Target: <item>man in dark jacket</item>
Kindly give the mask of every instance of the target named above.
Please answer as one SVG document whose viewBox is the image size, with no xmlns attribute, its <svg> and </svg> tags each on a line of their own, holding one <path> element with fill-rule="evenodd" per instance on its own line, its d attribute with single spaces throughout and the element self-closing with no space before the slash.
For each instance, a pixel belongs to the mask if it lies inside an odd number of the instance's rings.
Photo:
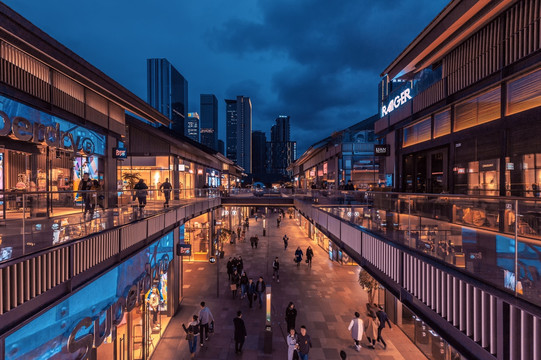
<svg viewBox="0 0 541 360">
<path fill-rule="evenodd" d="M 133 187 L 136 191 L 136 193 L 135 194 L 138 200 L 140 213 L 142 214 L 145 206 L 146 204 L 146 200 L 148 192 L 147 193 L 148 186 L 145 184 L 144 179 L 139 179 L 139 182 Z"/>
<path fill-rule="evenodd" d="M 390 329 L 392 328 L 390 321 L 388 318 L 387 314 L 382 310 L 384 309 L 380 306 L 378 312 L 377 310 L 376 316 L 378 317 L 380 324 L 378 328 L 378 336 L 377 341 L 380 341 L 383 345 L 385 350 L 386 348 L 386 344 L 381 335 L 382 331 L 385 327 L 385 323 L 387 323 L 388 324 Z"/>
<path fill-rule="evenodd" d="M 87 213 L 90 213 L 90 220 L 92 220 L 93 215 L 95 206 L 92 201 L 92 194 L 89 192 L 92 188 L 93 181 L 89 178 L 89 173 L 84 173 L 83 177 L 79 183 L 78 190 L 83 191 L 78 194 L 82 197 L 84 204 L 85 209 L 84 210 L 84 216 L 86 221 Z"/>
<path fill-rule="evenodd" d="M 249 301 L 249 307 L 252 308 L 252 304 L 254 299 L 254 295 L 256 294 L 255 289 L 255 283 L 254 283 L 252 278 L 249 278 L 248 283 L 246 287 L 247 296 Z"/>
<path fill-rule="evenodd" d="M 308 360 L 308 356 L 309 350 L 312 346 L 311 339 L 307 332 L 306 328 L 303 324 L 300 329 L 300 334 L 297 339 L 299 355 L 300 360 Z"/>
<path fill-rule="evenodd" d="M 239 311 L 237 313 L 237 317 L 233 319 L 234 325 L 234 330 L 235 348 L 235 352 L 238 353 L 242 352 L 242 348 L 245 340 L 247 336 L 247 333 L 245 325 L 243 320 L 242 319 L 242 313 L 243 312 Z"/>
<path fill-rule="evenodd" d="M 285 318 L 287 326 L 287 329 L 288 333 L 291 329 L 295 329 L 295 323 L 297 314 L 297 310 L 296 310 L 293 302 L 290 302 L 287 307 L 285 313 Z"/>
<path fill-rule="evenodd" d="M 259 306 L 261 309 L 263 300 L 262 301 L 263 296 L 265 293 L 266 289 L 266 285 L 261 276 L 260 276 L 258 281 L 256 284 L 255 289 L 258 296 L 259 302 Z"/>
<path fill-rule="evenodd" d="M 166 178 L 164 183 L 161 184 L 159 188 L 163 193 L 165 198 L 164 208 L 169 207 L 170 193 L 171 195 L 172 186 L 168 178 Z"/>
<path fill-rule="evenodd" d="M 274 280 L 276 276 L 276 279 L 279 284 L 279 266 L 280 266 L 279 262 L 278 257 L 276 257 L 272 264 L 273 270 L 273 277 L 272 275 L 273 280 Z"/>
</svg>

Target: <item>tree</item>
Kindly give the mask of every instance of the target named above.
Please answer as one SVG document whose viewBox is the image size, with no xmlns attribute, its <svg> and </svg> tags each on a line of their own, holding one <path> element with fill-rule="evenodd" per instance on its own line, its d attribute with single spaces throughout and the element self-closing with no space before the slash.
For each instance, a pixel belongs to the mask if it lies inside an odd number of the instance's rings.
<svg viewBox="0 0 541 360">
<path fill-rule="evenodd" d="M 374 298 L 376 291 L 379 287 L 379 283 L 365 270 L 362 267 L 359 273 L 359 278 L 358 280 L 360 285 L 368 294 L 368 302 L 371 304 L 375 303 L 374 302 Z"/>
<path fill-rule="evenodd" d="M 137 182 L 141 176 L 141 174 L 137 172 L 134 173 L 126 172 L 122 174 L 122 176 L 123 180 L 127 181 L 130 189 L 134 189 L 134 187 Z"/>
</svg>

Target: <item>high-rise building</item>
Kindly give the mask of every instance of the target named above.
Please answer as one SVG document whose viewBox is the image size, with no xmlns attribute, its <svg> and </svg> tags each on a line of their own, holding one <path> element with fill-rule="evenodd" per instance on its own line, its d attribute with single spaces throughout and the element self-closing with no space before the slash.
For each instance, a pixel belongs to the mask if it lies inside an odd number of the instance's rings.
<svg viewBox="0 0 541 360">
<path fill-rule="evenodd" d="M 275 123 L 271 128 L 271 140 L 267 145 L 267 154 L 268 158 L 267 167 L 267 172 L 271 174 L 277 174 L 287 176 L 288 174 L 287 168 L 296 158 L 296 142 L 290 140 L 290 117 L 286 115 L 281 115 L 276 118 Z"/>
<path fill-rule="evenodd" d="M 242 167 L 247 173 L 251 173 L 251 145 L 252 105 L 249 97 L 237 96 L 236 100 L 225 100 L 226 104 L 226 118 L 227 152 L 226 156 Z"/>
<path fill-rule="evenodd" d="M 261 180 L 261 179 L 266 173 L 267 152 L 266 145 L 266 134 L 262 131 L 253 131 L 252 134 L 252 173 Z"/>
<path fill-rule="evenodd" d="M 185 134 L 185 119 L 187 119 L 188 95 L 188 82 L 180 73 L 167 59 L 152 58 L 147 60 L 147 99 L 148 103 L 163 114 L 170 118 L 172 122 L 170 128 L 178 134 Z"/>
<path fill-rule="evenodd" d="M 218 102 L 216 96 L 212 94 L 200 94 L 200 116 L 201 138 L 201 143 L 219 152 L 218 143 Z"/>
<path fill-rule="evenodd" d="M 223 140 L 218 140 L 218 152 L 220 152 L 220 153 L 225 155 L 225 144 Z"/>
<path fill-rule="evenodd" d="M 186 123 L 186 127 L 185 136 L 197 142 L 199 142 L 199 130 L 200 118 L 198 113 L 196 112 L 192 112 L 194 113 L 188 113 L 188 115 Z"/>
</svg>

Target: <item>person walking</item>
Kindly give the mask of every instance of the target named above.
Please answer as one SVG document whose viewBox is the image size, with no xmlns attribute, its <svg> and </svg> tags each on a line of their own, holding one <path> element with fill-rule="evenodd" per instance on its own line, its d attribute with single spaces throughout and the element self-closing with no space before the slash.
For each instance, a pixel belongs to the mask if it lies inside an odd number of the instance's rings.
<svg viewBox="0 0 541 360">
<path fill-rule="evenodd" d="M 232 293 L 232 298 L 235 299 L 237 294 L 238 287 L 240 282 L 240 277 L 236 269 L 234 269 L 233 273 L 231 276 L 230 282 L 230 286 Z"/>
<path fill-rule="evenodd" d="M 279 284 L 279 266 L 280 266 L 279 262 L 278 257 L 275 257 L 275 260 L 274 260 L 272 265 L 273 269 L 273 273 L 272 277 L 273 281 L 276 277 L 276 279 Z"/>
<path fill-rule="evenodd" d="M 250 243 L 253 250 L 255 243 L 255 236 L 251 236 L 253 237 L 250 237 Z"/>
<path fill-rule="evenodd" d="M 281 218 L 280 214 L 277 219 L 277 228 L 281 227 L 280 226 Z"/>
<path fill-rule="evenodd" d="M 288 360 L 293 360 L 294 353 L 297 349 L 298 348 L 297 339 L 298 338 L 296 332 L 295 334 L 295 329 L 290 329 L 286 341 L 288 348 Z"/>
<path fill-rule="evenodd" d="M 286 234 L 285 234 L 283 238 L 284 246 L 284 251 L 287 250 L 288 244 L 288 240 L 289 240 Z"/>
<path fill-rule="evenodd" d="M 160 185 L 159 189 L 162 193 L 163 192 L 165 200 L 164 207 L 169 207 L 170 196 L 172 188 L 172 186 L 167 177 L 164 182 Z"/>
<path fill-rule="evenodd" d="M 254 242 L 256 250 L 258 247 L 258 243 L 259 239 L 257 233 L 254 238 Z"/>
<path fill-rule="evenodd" d="M 199 333 L 199 324 L 198 317 L 197 315 L 193 315 L 193 319 L 189 324 L 187 328 L 183 322 L 182 327 L 186 333 L 186 340 L 188 341 L 190 356 L 192 358 L 194 358 L 197 347 L 197 336 Z"/>
<path fill-rule="evenodd" d="M 262 300 L 264 292 L 265 294 L 266 289 L 266 285 L 264 281 L 262 276 L 260 276 L 258 282 L 256 283 L 255 290 L 257 294 L 259 303 L 259 308 L 262 308 Z"/>
<path fill-rule="evenodd" d="M 302 261 L 303 253 L 300 247 L 299 246 L 295 252 L 295 261 L 297 264 L 298 267 Z"/>
<path fill-rule="evenodd" d="M 356 350 L 360 352 L 361 345 L 361 341 L 363 336 L 364 326 L 363 321 L 364 320 L 360 319 L 360 315 L 358 312 L 354 312 L 355 318 L 351 320 L 350 325 L 349 323 L 348 329 L 351 333 L 351 335 L 355 343 Z"/>
<path fill-rule="evenodd" d="M 254 299 L 254 296 L 256 296 L 255 285 L 252 278 L 250 278 L 249 277 L 246 291 L 249 302 L 249 307 L 252 308 L 252 304 Z"/>
<path fill-rule="evenodd" d="M 380 305 L 379 309 L 376 313 L 377 319 L 378 317 L 379 323 L 377 337 L 377 341 L 381 342 L 383 344 L 384 348 L 385 350 L 386 348 L 386 344 L 383 338 L 382 337 L 382 331 L 385 327 L 385 323 L 387 323 L 390 329 L 392 329 L 391 323 L 386 313 Z"/>
<path fill-rule="evenodd" d="M 148 187 L 144 181 L 144 179 L 139 179 L 139 182 L 133 187 L 136 191 L 136 193 L 135 194 L 138 200 L 139 205 L 139 209 L 140 215 L 142 215 L 144 210 L 144 208 L 146 205 L 146 200 L 148 193 L 147 191 Z"/>
<path fill-rule="evenodd" d="M 239 254 L 239 257 L 238 257 L 236 266 L 238 274 L 242 274 L 243 270 L 243 264 L 244 266 L 242 258 Z"/>
<path fill-rule="evenodd" d="M 246 328 L 244 322 L 242 318 L 242 313 L 243 312 L 239 311 L 237 313 L 237 317 L 233 319 L 234 327 L 235 352 L 236 353 L 241 353 L 243 345 L 247 336 L 247 333 Z"/>
<path fill-rule="evenodd" d="M 233 272 L 233 261 L 231 257 L 230 257 L 228 261 L 226 266 L 227 268 L 228 280 L 230 280 L 231 276 L 231 275 Z"/>
<path fill-rule="evenodd" d="M 285 313 L 285 318 L 287 326 L 287 330 L 293 329 L 295 328 L 295 324 L 297 313 L 297 311 L 293 302 L 290 302 L 287 307 Z"/>
<path fill-rule="evenodd" d="M 300 360 L 308 360 L 308 355 L 309 351 L 312 346 L 311 339 L 309 335 L 307 334 L 307 330 L 305 326 L 303 324 L 300 329 L 300 335 L 298 335 L 297 339 L 299 356 Z"/>
<path fill-rule="evenodd" d="M 312 259 L 314 255 L 313 251 L 311 247 L 312 246 L 308 246 L 307 250 L 306 251 L 307 262 L 310 267 L 311 267 L 312 263 Z"/>
<path fill-rule="evenodd" d="M 240 278 L 241 296 L 240 298 L 243 299 L 246 295 L 246 291 L 248 282 L 248 278 L 245 271 L 243 271 Z"/>
<path fill-rule="evenodd" d="M 204 301 L 200 302 L 201 309 L 199 313 L 200 333 L 200 345 L 202 348 L 203 344 L 203 340 L 208 341 L 209 339 L 208 334 L 209 336 L 209 324 L 214 321 L 213 315 L 212 314 L 210 310 L 206 305 Z"/>
<path fill-rule="evenodd" d="M 367 327 L 366 328 L 366 336 L 368 340 L 369 344 L 369 347 L 373 349 L 375 348 L 376 340 L 378 335 L 379 321 L 375 315 L 373 314 L 369 314 Z"/>
<path fill-rule="evenodd" d="M 79 194 L 82 198 L 84 205 L 84 219 L 86 220 L 88 212 L 90 215 L 90 220 L 92 220 L 94 211 L 95 204 L 92 201 L 92 195 L 89 190 L 92 190 L 93 181 L 89 178 L 89 173 L 84 173 L 83 178 L 79 183 L 78 190 L 81 191 Z"/>
</svg>

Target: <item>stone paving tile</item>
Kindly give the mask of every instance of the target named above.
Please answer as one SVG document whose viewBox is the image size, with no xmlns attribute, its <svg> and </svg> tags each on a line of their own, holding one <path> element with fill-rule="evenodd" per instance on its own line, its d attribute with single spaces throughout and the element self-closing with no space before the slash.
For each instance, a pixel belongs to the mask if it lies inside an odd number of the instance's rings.
<svg viewBox="0 0 541 360">
<path fill-rule="evenodd" d="M 360 352 L 356 352 L 347 327 L 354 311 L 361 312 L 368 298 L 357 283 L 358 268 L 331 262 L 325 252 L 302 233 L 294 220 L 284 219 L 281 228 L 271 227 L 266 236 L 262 236 L 261 220 L 257 223 L 251 218 L 247 238 L 255 234 L 260 235 L 259 249 L 252 249 L 247 241 L 225 247 L 225 258 L 216 264 L 184 262 L 184 283 L 183 292 L 184 298 L 178 313 L 171 322 L 153 355 L 153 359 L 189 359 L 188 345 L 181 324 L 188 322 L 193 314 L 198 312 L 200 300 L 206 300 L 216 320 L 216 331 L 202 349 L 198 346 L 196 358 L 217 360 L 228 359 L 287 359 L 287 348 L 285 344 L 285 309 L 289 301 L 294 301 L 298 311 L 296 326 L 306 325 L 313 340 L 313 347 L 310 352 L 310 360 L 339 359 L 339 350 L 345 350 L 349 359 L 425 359 L 422 354 L 396 326 L 390 331 L 386 329 L 387 350 L 362 348 Z M 265 312 L 256 305 L 250 310 L 247 299 L 232 299 L 226 272 L 226 264 L 228 257 L 242 255 L 247 274 L 256 280 L 261 274 L 272 290 L 272 308 L 273 354 L 263 354 L 263 344 L 265 320 Z M 234 351 L 233 320 L 238 309 L 242 311 L 248 334 L 243 353 L 237 356 Z M 293 253 L 299 245 L 304 252 L 310 243 L 315 255 L 311 269 L 304 263 L 297 267 L 293 261 Z M 280 283 L 272 280 L 272 260 L 277 255 L 280 259 Z M 290 239 L 289 248 L 284 252 L 282 238 L 285 232 Z M 216 266 L 219 266 L 219 298 L 216 287 Z M 275 217 L 271 215 L 268 224 L 276 224 Z"/>
</svg>

